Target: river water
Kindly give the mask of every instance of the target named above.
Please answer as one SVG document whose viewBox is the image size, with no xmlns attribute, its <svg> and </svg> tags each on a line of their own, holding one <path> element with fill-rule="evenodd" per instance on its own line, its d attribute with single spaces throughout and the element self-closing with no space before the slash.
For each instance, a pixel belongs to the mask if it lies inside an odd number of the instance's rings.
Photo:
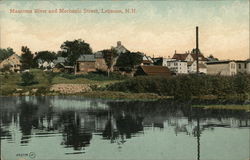
<svg viewBox="0 0 250 160">
<path fill-rule="evenodd" d="M 249 159 L 250 144 L 249 137 L 250 123 L 249 112 L 237 110 L 212 110 L 193 107 L 190 103 L 177 103 L 169 101 L 127 101 L 92 99 L 74 96 L 38 97 L 26 96 L 28 97 L 1 97 L 1 158 L 4 160 L 30 159 L 31 160 L 61 160 L 65 159 L 84 160 L 170 160 L 245 160 Z"/>
</svg>

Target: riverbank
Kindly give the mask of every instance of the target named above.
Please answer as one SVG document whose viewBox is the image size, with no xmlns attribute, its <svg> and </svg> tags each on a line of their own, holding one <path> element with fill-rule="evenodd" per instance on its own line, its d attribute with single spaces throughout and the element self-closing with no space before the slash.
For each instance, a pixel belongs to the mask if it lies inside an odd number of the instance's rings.
<svg viewBox="0 0 250 160">
<path fill-rule="evenodd" d="M 102 73 L 92 73 L 84 75 L 76 75 L 61 73 L 44 72 L 40 70 L 36 69 L 30 71 L 34 76 L 37 83 L 35 84 L 24 86 L 22 84 L 21 75 L 17 73 L 4 74 L 0 75 L 1 85 L 1 96 L 43 96 L 50 95 L 48 96 L 59 95 L 76 95 L 93 98 L 129 99 L 150 99 L 154 100 L 161 99 L 173 99 L 183 101 L 194 99 L 213 100 L 218 99 L 246 101 L 250 99 L 250 75 L 239 75 L 231 77 L 202 75 L 182 75 L 165 78 L 161 77 L 149 77 L 145 76 L 141 77 L 135 77 L 131 78 L 115 74 L 113 74 L 109 77 Z"/>
</svg>

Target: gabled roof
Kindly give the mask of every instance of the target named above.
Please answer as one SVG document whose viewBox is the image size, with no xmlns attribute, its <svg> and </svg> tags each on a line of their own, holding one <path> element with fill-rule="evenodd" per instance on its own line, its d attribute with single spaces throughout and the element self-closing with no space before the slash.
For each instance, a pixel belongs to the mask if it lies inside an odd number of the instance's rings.
<svg viewBox="0 0 250 160">
<path fill-rule="evenodd" d="M 91 54 L 92 55 L 81 55 L 77 60 L 77 61 L 88 62 L 95 62 L 96 60 L 95 59 L 95 55 Z"/>
<path fill-rule="evenodd" d="M 204 61 L 208 60 L 202 55 L 204 54 L 198 54 L 199 60 Z M 195 61 L 197 57 L 197 55 L 195 53 L 192 53 L 190 54 Z"/>
<path fill-rule="evenodd" d="M 175 53 L 173 57 L 172 58 L 172 59 L 181 60 L 183 61 L 186 60 L 186 59 L 188 55 L 188 53 L 181 54 L 177 53 Z"/>
<path fill-rule="evenodd" d="M 169 69 L 167 68 L 169 67 L 159 66 L 140 66 L 143 72 L 147 75 L 155 75 L 164 76 L 168 75 L 167 76 L 171 75 L 171 73 Z"/>
</svg>

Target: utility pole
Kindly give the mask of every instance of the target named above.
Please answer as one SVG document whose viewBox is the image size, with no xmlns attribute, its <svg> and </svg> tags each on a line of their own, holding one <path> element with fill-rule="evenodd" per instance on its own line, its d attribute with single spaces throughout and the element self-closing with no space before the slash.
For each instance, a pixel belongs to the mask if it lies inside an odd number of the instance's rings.
<svg viewBox="0 0 250 160">
<path fill-rule="evenodd" d="M 197 34 L 199 34 L 198 30 L 198 26 L 196 26 L 196 55 L 197 69 L 197 74 L 199 74 L 199 35 Z"/>
</svg>

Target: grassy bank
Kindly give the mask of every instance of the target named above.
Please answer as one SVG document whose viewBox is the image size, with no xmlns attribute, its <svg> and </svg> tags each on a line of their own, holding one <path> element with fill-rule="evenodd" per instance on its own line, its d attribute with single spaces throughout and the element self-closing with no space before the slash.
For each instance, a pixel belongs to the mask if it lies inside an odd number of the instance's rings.
<svg viewBox="0 0 250 160">
<path fill-rule="evenodd" d="M 132 79 L 125 80 L 125 81 L 113 84 L 107 87 L 107 90 L 114 91 L 120 91 L 128 93 L 154 93 L 159 95 L 168 96 L 173 96 L 177 99 L 186 100 L 194 97 L 199 98 L 205 97 L 220 98 L 224 99 L 225 98 L 236 98 L 244 100 L 245 99 L 249 99 L 250 91 L 250 76 L 248 75 L 239 74 L 239 75 L 229 77 L 227 76 L 221 76 L 199 75 L 185 75 L 175 76 L 167 78 L 159 77 L 136 77 Z"/>
<path fill-rule="evenodd" d="M 31 85 L 25 85 L 27 86 L 22 85 L 22 83 L 21 74 L 17 73 L 4 73 L 0 74 L 0 84 L 1 90 L 0 95 L 6 96 L 13 95 L 47 95 L 47 94 L 51 95 L 50 91 L 49 90 L 52 85 L 59 84 L 88 84 L 92 86 L 94 87 L 92 88 L 105 88 L 106 85 L 109 85 L 113 83 L 119 82 L 123 79 L 124 79 L 128 78 L 116 74 L 112 74 L 110 75 L 112 76 L 108 77 L 103 73 L 92 73 L 84 75 L 76 75 L 61 73 L 44 72 L 44 71 L 37 69 L 33 69 L 29 72 L 34 75 L 36 83 Z M 54 93 L 52 94 L 56 94 L 58 93 Z"/>
<path fill-rule="evenodd" d="M 75 93 L 75 94 L 94 98 L 135 99 L 167 99 L 172 98 L 185 101 L 193 98 L 202 99 L 228 99 L 247 100 L 250 96 L 250 75 L 245 75 L 241 74 L 229 77 L 221 76 L 197 75 L 182 75 L 165 78 L 161 77 L 150 77 L 146 76 L 130 78 L 115 74 L 113 74 L 109 77 L 104 73 L 93 73 L 82 75 L 77 75 L 47 72 L 43 72 L 42 70 L 35 69 L 30 71 L 35 77 L 36 84 L 25 86 L 22 85 L 21 74 L 16 73 L 4 74 L 0 74 L 1 88 L 1 95 L 60 95 L 60 93 L 50 91 L 50 86 L 58 84 L 82 84 L 86 84 L 91 87 L 92 91 L 90 92 Z"/>
<path fill-rule="evenodd" d="M 250 105 L 248 104 L 244 105 L 192 105 L 192 107 L 196 107 L 201 108 L 199 107 L 206 109 L 220 109 L 235 110 L 244 110 L 250 112 Z"/>
</svg>

